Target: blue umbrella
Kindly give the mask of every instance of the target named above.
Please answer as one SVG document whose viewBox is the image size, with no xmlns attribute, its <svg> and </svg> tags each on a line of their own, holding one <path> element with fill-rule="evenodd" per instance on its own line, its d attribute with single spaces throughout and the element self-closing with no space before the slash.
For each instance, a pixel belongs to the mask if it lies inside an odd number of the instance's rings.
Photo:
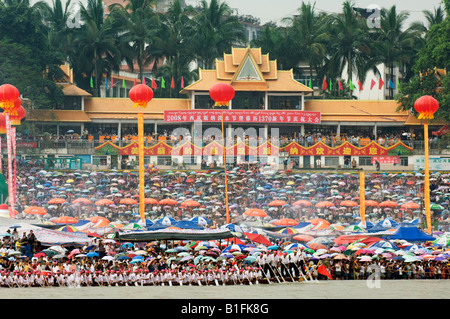
<svg viewBox="0 0 450 319">
<path fill-rule="evenodd" d="M 85 255 L 88 257 L 97 257 L 100 255 L 96 252 L 90 252 Z"/>
</svg>

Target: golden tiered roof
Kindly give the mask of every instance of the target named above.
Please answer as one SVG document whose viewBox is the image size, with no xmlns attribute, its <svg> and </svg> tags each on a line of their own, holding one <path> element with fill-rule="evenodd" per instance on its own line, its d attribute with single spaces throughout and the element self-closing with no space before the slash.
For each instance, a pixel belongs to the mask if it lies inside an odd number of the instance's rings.
<svg viewBox="0 0 450 319">
<path fill-rule="evenodd" d="M 278 70 L 276 60 L 269 60 L 269 54 L 262 54 L 260 48 L 235 48 L 233 47 L 230 54 L 224 54 L 223 60 L 216 59 L 216 68 L 212 70 L 199 69 L 199 80 L 183 89 L 180 93 L 186 93 L 194 91 L 208 91 L 215 83 L 224 82 L 232 85 L 235 91 L 256 91 L 304 93 L 312 93 L 312 89 L 298 82 L 294 79 L 292 70 Z"/>
</svg>

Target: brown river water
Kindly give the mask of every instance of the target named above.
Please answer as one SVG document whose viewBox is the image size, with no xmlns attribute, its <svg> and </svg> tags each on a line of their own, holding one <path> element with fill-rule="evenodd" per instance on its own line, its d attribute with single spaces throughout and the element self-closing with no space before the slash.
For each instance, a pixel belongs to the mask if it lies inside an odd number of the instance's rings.
<svg viewBox="0 0 450 319">
<path fill-rule="evenodd" d="M 382 280 L 378 282 L 373 282 L 362 280 L 350 281 L 328 281 L 272 284 L 216 286 L 158 286 L 80 287 L 8 288 L 0 288 L 0 299 L 6 299 L 187 299 L 191 300 L 216 299 L 450 299 L 450 280 Z"/>
</svg>

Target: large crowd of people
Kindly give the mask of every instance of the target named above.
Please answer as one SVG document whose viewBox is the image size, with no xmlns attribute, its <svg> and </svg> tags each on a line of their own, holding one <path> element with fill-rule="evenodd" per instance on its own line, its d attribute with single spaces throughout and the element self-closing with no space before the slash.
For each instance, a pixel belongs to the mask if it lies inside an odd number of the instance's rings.
<svg viewBox="0 0 450 319">
<path fill-rule="evenodd" d="M 412 262 L 401 259 L 402 255 L 386 256 L 382 253 L 348 254 L 337 258 L 333 243 L 327 245 L 325 256 L 301 248 L 287 248 L 290 243 L 287 239 L 272 238 L 277 248 L 256 246 L 246 238 L 241 238 L 244 247 L 235 255 L 219 258 L 224 252 L 225 244 L 217 241 L 201 251 L 188 247 L 189 258 L 184 260 L 177 255 L 190 243 L 149 243 L 143 246 L 139 242 L 127 247 L 112 239 L 93 237 L 91 247 L 68 247 L 56 257 L 31 234 L 12 232 L 2 237 L 0 268 L 1 272 L 0 283 L 3 287 L 90 285 L 214 285 L 275 283 L 289 281 L 311 281 L 331 278 L 339 280 L 366 279 L 377 274 L 382 279 L 449 279 L 448 252 L 444 246 L 437 249 L 424 243 L 420 247 L 433 256 L 436 251 L 441 259 L 425 258 Z M 234 168 L 228 176 L 228 196 L 230 223 L 238 225 L 259 221 L 262 228 L 277 220 L 292 219 L 299 223 L 316 218 L 324 219 L 331 225 L 347 226 L 359 222 L 359 211 L 354 207 L 344 205 L 344 201 L 359 201 L 359 175 L 351 172 L 337 173 L 325 172 L 297 173 L 289 170 L 267 174 L 266 168 L 257 163 L 244 163 Z M 41 206 L 48 212 L 38 218 L 42 222 L 50 222 L 60 216 L 70 216 L 80 220 L 101 216 L 123 225 L 139 221 L 138 205 L 121 202 L 125 198 L 138 200 L 138 174 L 128 171 L 53 171 L 45 171 L 34 162 L 20 162 L 17 173 L 17 219 L 33 219 L 37 217 L 24 213 L 25 207 Z M 211 222 L 205 227 L 218 228 L 226 224 L 224 174 L 219 169 L 190 172 L 156 171 L 146 173 L 146 196 L 160 201 L 165 198 L 174 198 L 178 205 L 146 205 L 146 217 L 152 220 L 169 216 L 177 220 L 189 219 L 195 216 L 203 216 Z M 380 203 L 389 200 L 398 203 L 390 207 L 367 206 L 366 222 L 390 219 L 402 224 L 419 218 L 419 226 L 424 227 L 423 190 L 423 175 L 419 173 L 377 173 L 366 174 L 366 199 Z M 431 201 L 441 207 L 432 211 L 433 230 L 440 233 L 448 232 L 449 218 L 448 203 L 449 174 L 431 172 Z M 268 212 L 266 218 L 249 217 L 244 214 L 249 208 L 257 208 Z M 183 207 L 178 204 L 188 199 L 199 202 L 196 208 Z M 412 202 L 423 205 L 416 209 L 403 208 L 402 204 Z M 98 206 L 96 200 L 110 198 L 114 204 Z M 78 198 L 88 199 L 91 203 L 81 204 L 72 203 Z M 62 204 L 48 204 L 53 198 L 64 198 Z M 316 204 L 330 201 L 332 205 L 321 207 Z M 296 205 L 299 199 L 311 205 Z M 96 256 L 89 256 L 89 252 L 96 252 Z M 275 200 L 283 204 L 272 205 Z"/>
</svg>

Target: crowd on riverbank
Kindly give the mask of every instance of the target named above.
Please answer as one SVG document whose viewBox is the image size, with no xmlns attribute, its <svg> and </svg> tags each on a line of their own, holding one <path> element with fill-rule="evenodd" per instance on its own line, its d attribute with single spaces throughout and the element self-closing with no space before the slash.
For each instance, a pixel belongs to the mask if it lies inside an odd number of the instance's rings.
<svg viewBox="0 0 450 319">
<path fill-rule="evenodd" d="M 378 279 L 382 280 L 443 279 L 450 279 L 450 248 L 439 246 L 433 246 L 428 243 L 420 245 L 408 244 L 402 248 L 381 249 L 371 245 L 359 244 L 345 246 L 332 245 L 326 249 L 311 250 L 305 245 L 280 241 L 271 246 L 257 245 L 249 242 L 245 245 L 214 241 L 203 242 L 197 241 L 178 242 L 168 246 L 158 241 L 147 243 L 123 243 L 110 239 L 96 239 L 89 245 L 80 248 L 72 247 L 54 246 L 49 248 L 38 246 L 39 251 L 29 258 L 4 242 L 0 251 L 0 287 L 97 286 L 134 286 L 194 285 L 198 286 L 213 285 L 240 285 L 269 284 L 289 282 L 311 282 L 319 280 L 353 280 Z"/>
</svg>

